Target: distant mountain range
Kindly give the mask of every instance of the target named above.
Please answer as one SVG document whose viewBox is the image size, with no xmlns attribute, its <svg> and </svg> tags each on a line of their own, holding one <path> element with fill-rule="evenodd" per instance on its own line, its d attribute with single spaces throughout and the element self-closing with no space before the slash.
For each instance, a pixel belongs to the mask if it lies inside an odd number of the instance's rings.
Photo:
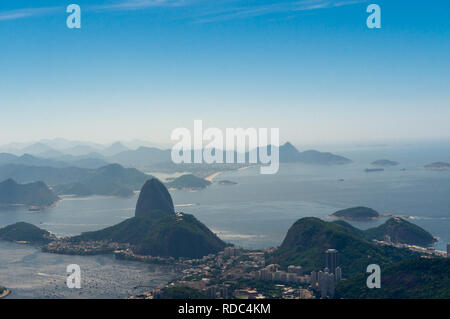
<svg viewBox="0 0 450 319">
<path fill-rule="evenodd" d="M 321 152 L 314 150 L 308 150 L 301 152 L 296 149 L 291 143 L 288 142 L 280 146 L 279 150 L 280 158 L 280 162 L 298 162 L 306 164 L 323 165 L 335 165 L 348 164 L 352 162 L 351 160 L 342 156 L 337 155 L 327 152 Z"/>
<path fill-rule="evenodd" d="M 341 156 L 326 152 L 321 152 L 314 150 L 308 150 L 301 152 L 290 143 L 288 142 L 278 147 L 270 144 L 267 148 L 268 152 L 278 149 L 279 155 L 279 159 L 280 163 L 300 163 L 314 165 L 334 165 L 347 164 L 352 162 L 351 160 Z M 245 153 L 246 163 L 249 163 L 249 156 L 250 152 Z M 234 155 L 235 161 L 237 160 L 237 153 L 233 151 Z M 257 148 L 255 152 L 259 155 L 260 149 L 261 148 Z M 258 157 L 258 162 L 260 162 L 259 156 Z"/>
<path fill-rule="evenodd" d="M 34 181 L 42 181 L 51 186 L 59 195 L 74 195 L 81 196 L 100 195 L 127 196 L 131 195 L 133 191 L 138 190 L 141 186 L 150 176 L 139 171 L 133 168 L 125 168 L 118 164 L 111 164 L 95 169 L 89 169 L 73 167 L 48 167 L 30 166 L 9 164 L 9 165 L 0 166 L 0 180 L 11 178 L 21 183 L 28 183 Z"/>
<path fill-rule="evenodd" d="M 36 157 L 29 154 L 26 154 L 21 156 L 17 156 L 12 154 L 4 153 L 0 153 L 0 165 L 13 164 L 17 165 L 36 166 L 60 167 L 74 166 L 67 163 L 60 161 L 52 159 L 48 159 Z"/>
<path fill-rule="evenodd" d="M 42 181 L 51 186 L 62 184 L 77 182 L 88 177 L 93 170 L 75 167 L 59 167 L 37 166 L 18 165 L 14 164 L 9 164 L 7 165 L 0 166 L 0 180 L 11 178 L 20 183 L 27 183 L 37 181 Z"/>
<path fill-rule="evenodd" d="M 30 166 L 47 167 L 54 167 L 58 168 L 67 167 L 95 168 L 107 165 L 109 162 L 103 159 L 101 155 L 97 157 L 95 153 L 88 156 L 81 156 L 63 155 L 56 158 L 52 158 L 38 157 L 30 154 L 26 154 L 19 156 L 7 153 L 0 153 L 0 165 L 6 165 L 10 164 Z"/>
<path fill-rule="evenodd" d="M 132 167 L 145 170 L 162 169 L 171 171 L 186 170 L 194 164 L 174 164 L 171 159 L 171 149 L 149 146 L 158 144 L 140 141 L 132 141 L 127 143 L 117 142 L 107 146 L 93 143 L 70 141 L 62 139 L 53 139 L 31 144 L 23 144 L 17 143 L 0 146 L 0 165 L 11 164 L 33 166 L 63 167 L 98 168 L 111 163 L 117 163 L 127 167 Z M 337 165 L 348 164 L 352 161 L 346 157 L 327 152 L 322 152 L 315 150 L 300 151 L 290 143 L 287 142 L 279 147 L 280 163 L 300 163 L 312 165 Z M 439 170 L 450 170 L 450 163 L 444 162 L 436 162 L 423 166 L 428 169 Z M 380 159 L 370 163 L 376 167 L 387 167 L 399 165 L 394 160 Z M 195 164 L 194 170 L 203 170 L 208 169 L 212 166 Z M 245 157 L 248 165 L 249 153 L 245 153 Z M 211 164 L 224 166 L 237 164 Z M 237 152 L 232 155 L 237 159 Z"/>
<path fill-rule="evenodd" d="M 162 150 L 157 148 L 147 147 L 141 147 L 136 150 L 129 150 L 121 152 L 110 157 L 109 160 L 112 162 L 118 163 L 125 166 L 132 167 L 147 167 L 157 163 L 172 163 L 171 158 L 171 150 Z"/>
<path fill-rule="evenodd" d="M 86 172 L 85 176 L 74 182 L 57 185 L 54 188 L 57 193 L 63 195 L 70 195 L 85 196 L 98 195 L 121 196 L 129 196 L 133 194 L 135 190 L 138 190 L 141 186 L 150 176 L 143 173 L 133 168 L 125 168 L 118 164 L 110 164 L 95 170 L 90 170 Z"/>
<path fill-rule="evenodd" d="M 11 153 L 17 155 L 29 154 L 41 157 L 57 157 L 63 155 L 82 156 L 91 153 L 99 153 L 105 156 L 111 156 L 130 149 L 136 149 L 140 147 L 160 147 L 164 144 L 152 143 L 153 142 L 135 140 L 126 142 L 116 142 L 109 145 L 105 145 L 97 143 L 77 141 L 72 141 L 60 138 L 48 140 L 48 139 L 33 143 L 12 143 L 0 146 L 0 152 Z M 167 147 L 170 145 L 163 145 Z"/>
<path fill-rule="evenodd" d="M 28 184 L 19 184 L 12 180 L 11 178 L 0 183 L 0 205 L 23 205 L 44 207 L 49 206 L 56 202 L 58 200 L 58 196 L 42 182 L 36 182 Z"/>
<path fill-rule="evenodd" d="M 61 167 L 72 166 L 87 168 L 97 168 L 108 163 L 117 163 L 129 167 L 146 168 L 156 164 L 171 164 L 171 150 L 145 146 L 138 147 L 137 149 L 130 149 L 120 142 L 117 142 L 107 147 L 97 145 L 92 143 L 88 144 L 78 144 L 65 148 L 54 149 L 46 144 L 39 142 L 20 149 L 12 148 L 11 146 L 0 148 L 0 152 L 4 152 L 0 158 L 0 165 L 5 164 L 13 164 L 36 165 L 27 163 L 37 162 L 37 166 Z M 351 162 L 351 160 L 335 154 L 310 150 L 300 152 L 290 143 L 288 142 L 279 147 L 280 162 L 299 162 L 309 164 L 331 165 L 338 164 L 346 164 Z M 69 143 L 58 143 L 59 145 L 72 145 Z M 234 151 L 234 158 L 237 159 L 237 153 Z M 248 162 L 248 152 L 246 156 Z"/>
</svg>

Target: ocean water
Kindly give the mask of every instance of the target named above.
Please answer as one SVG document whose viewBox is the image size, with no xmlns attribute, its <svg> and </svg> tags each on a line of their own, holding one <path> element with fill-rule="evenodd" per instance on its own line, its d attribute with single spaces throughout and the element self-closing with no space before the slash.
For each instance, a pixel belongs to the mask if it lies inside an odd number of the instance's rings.
<svg viewBox="0 0 450 319">
<path fill-rule="evenodd" d="M 254 168 L 239 172 L 230 172 L 218 177 L 218 180 L 225 179 L 237 182 L 234 186 L 215 185 L 201 192 L 191 193 L 177 191 L 173 194 L 177 203 L 194 204 L 182 208 L 183 212 L 192 213 L 217 232 L 223 239 L 248 248 L 263 248 L 277 246 L 281 243 L 289 227 L 301 217 L 316 216 L 330 221 L 329 215 L 340 209 L 356 206 L 368 206 L 382 213 L 404 216 L 408 216 L 408 220 L 424 228 L 438 238 L 436 248 L 444 251 L 446 243 L 450 243 L 450 172 L 425 171 L 420 168 L 408 168 L 404 172 L 397 168 L 387 169 L 383 172 L 367 173 L 363 171 L 366 166 L 356 163 L 342 167 L 311 167 L 295 164 L 282 166 L 277 176 L 260 175 L 258 169 Z M 383 218 L 375 221 L 351 223 L 360 228 L 365 229 L 379 225 L 387 219 Z M 219 198 L 228 198 L 226 203 Z"/>
<path fill-rule="evenodd" d="M 424 228 L 439 239 L 435 247 L 443 251 L 450 240 L 450 171 L 427 171 L 421 167 L 429 162 L 450 160 L 450 146 L 445 144 L 421 146 L 404 145 L 392 147 L 360 147 L 332 150 L 355 161 L 351 164 L 340 166 L 314 166 L 299 164 L 283 164 L 276 175 L 261 175 L 256 167 L 238 171 L 227 172 L 216 177 L 215 181 L 226 180 L 235 181 L 237 185 L 220 185 L 216 183 L 204 190 L 194 192 L 179 190 L 171 192 L 177 210 L 193 214 L 226 241 L 248 248 L 265 248 L 279 246 L 289 228 L 299 218 L 313 216 L 329 220 L 329 215 L 337 210 L 354 206 L 368 206 L 380 212 L 409 217 L 410 221 Z M 168 269 L 151 270 L 148 265 L 116 261 L 110 257 L 100 256 L 89 257 L 71 256 L 59 256 L 41 253 L 37 248 L 15 244 L 0 242 L 0 284 L 16 289 L 11 297 L 114 297 L 121 298 L 133 292 L 132 287 L 144 282 L 149 286 L 156 285 L 173 276 Z M 23 208 L 6 209 L 0 210 L 0 227 L 20 221 L 26 221 L 59 235 L 75 235 L 85 231 L 96 230 L 115 224 L 134 215 L 137 195 L 127 199 L 110 197 L 64 198 L 56 207 L 39 212 L 29 212 Z M 66 288 L 64 283 L 65 267 L 71 263 L 78 263 L 86 271 L 90 289 L 79 296 Z M 381 172 L 365 173 L 364 169 L 370 166 L 370 162 L 382 158 L 399 161 L 400 165 Z M 353 223 L 357 227 L 365 229 L 376 226 L 386 220 L 382 219 L 376 221 Z"/>
</svg>

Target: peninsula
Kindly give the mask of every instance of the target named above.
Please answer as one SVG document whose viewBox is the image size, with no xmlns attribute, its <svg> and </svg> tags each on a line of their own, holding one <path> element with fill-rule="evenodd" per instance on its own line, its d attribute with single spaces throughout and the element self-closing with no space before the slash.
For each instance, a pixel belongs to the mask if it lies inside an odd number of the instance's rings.
<svg viewBox="0 0 450 319">
<path fill-rule="evenodd" d="M 435 163 L 428 164 L 424 166 L 425 169 L 434 170 L 450 170 L 450 163 L 444 162 L 433 162 Z"/>
<path fill-rule="evenodd" d="M 0 205 L 5 206 L 20 205 L 40 207 L 47 207 L 53 205 L 60 198 L 43 182 L 37 182 L 26 184 L 18 184 L 12 179 L 8 179 L 0 183 Z"/>
</svg>

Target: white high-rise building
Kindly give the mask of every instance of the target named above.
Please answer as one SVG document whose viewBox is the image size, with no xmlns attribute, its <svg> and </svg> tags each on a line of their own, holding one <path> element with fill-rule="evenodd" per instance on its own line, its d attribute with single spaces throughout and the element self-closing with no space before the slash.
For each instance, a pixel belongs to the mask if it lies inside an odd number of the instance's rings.
<svg viewBox="0 0 450 319">
<path fill-rule="evenodd" d="M 337 268 L 336 266 L 335 275 L 335 280 L 336 282 L 341 280 L 342 278 L 342 269 L 338 266 Z"/>
<path fill-rule="evenodd" d="M 290 273 L 294 273 L 300 275 L 301 275 L 303 271 L 301 266 L 297 266 L 292 265 L 288 266 L 288 272 Z"/>
<path fill-rule="evenodd" d="M 327 249 L 325 253 L 325 267 L 329 269 L 329 273 L 330 272 L 334 274 L 335 270 L 338 265 L 338 251 L 335 249 Z"/>
<path fill-rule="evenodd" d="M 224 254 L 223 254 L 225 258 L 228 258 L 234 256 L 239 256 L 241 252 L 241 248 L 232 246 L 230 247 L 226 247 L 224 250 Z"/>
</svg>

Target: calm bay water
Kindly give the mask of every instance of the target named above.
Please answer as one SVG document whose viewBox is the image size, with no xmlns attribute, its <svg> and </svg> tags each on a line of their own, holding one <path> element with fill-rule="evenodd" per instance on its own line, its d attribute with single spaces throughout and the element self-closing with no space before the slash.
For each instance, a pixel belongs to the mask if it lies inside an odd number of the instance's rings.
<svg viewBox="0 0 450 319">
<path fill-rule="evenodd" d="M 0 283 L 13 291 L 7 298 L 126 298 L 149 290 L 167 282 L 175 277 L 175 273 L 170 268 L 134 262 L 116 260 L 111 256 L 70 256 L 42 253 L 39 248 L 35 247 L 4 242 L 0 242 Z M 81 267 L 82 289 L 68 289 L 66 285 L 66 267 L 71 264 L 77 264 Z"/>
<path fill-rule="evenodd" d="M 195 192 L 181 191 L 171 192 L 178 211 L 193 214 L 226 241 L 248 248 L 263 248 L 279 246 L 290 226 L 300 217 L 315 216 L 328 220 L 330 214 L 339 209 L 361 205 L 373 208 L 380 212 L 410 217 L 410 221 L 422 227 L 440 239 L 435 247 L 444 251 L 446 243 L 450 243 L 450 171 L 426 171 L 420 166 L 436 161 L 450 161 L 450 147 L 442 146 L 419 148 L 405 145 L 397 148 L 387 147 L 343 150 L 338 153 L 355 160 L 353 164 L 342 166 L 312 166 L 297 164 L 284 164 L 277 175 L 260 175 L 258 168 L 222 173 L 215 180 L 227 179 L 238 183 L 230 186 L 215 183 L 207 189 Z M 0 284 L 14 288 L 15 297 L 122 297 L 134 293 L 131 287 L 143 282 L 151 287 L 171 278 L 169 270 L 155 270 L 146 265 L 116 261 L 109 257 L 56 256 L 39 252 L 36 248 L 2 242 L 0 246 Z M 26 221 L 59 235 L 75 235 L 85 231 L 96 230 L 115 224 L 134 215 L 137 196 L 125 199 L 105 197 L 76 198 L 64 198 L 56 207 L 37 213 L 32 213 L 23 208 L 0 210 L 0 227 L 20 221 Z M 89 288 L 83 295 L 76 296 L 64 286 L 65 266 L 71 263 L 77 263 L 88 270 Z M 400 165 L 381 172 L 368 173 L 364 172 L 370 161 L 383 158 L 399 161 Z M 386 219 L 354 224 L 358 227 L 363 228 L 375 227 Z"/>
</svg>

